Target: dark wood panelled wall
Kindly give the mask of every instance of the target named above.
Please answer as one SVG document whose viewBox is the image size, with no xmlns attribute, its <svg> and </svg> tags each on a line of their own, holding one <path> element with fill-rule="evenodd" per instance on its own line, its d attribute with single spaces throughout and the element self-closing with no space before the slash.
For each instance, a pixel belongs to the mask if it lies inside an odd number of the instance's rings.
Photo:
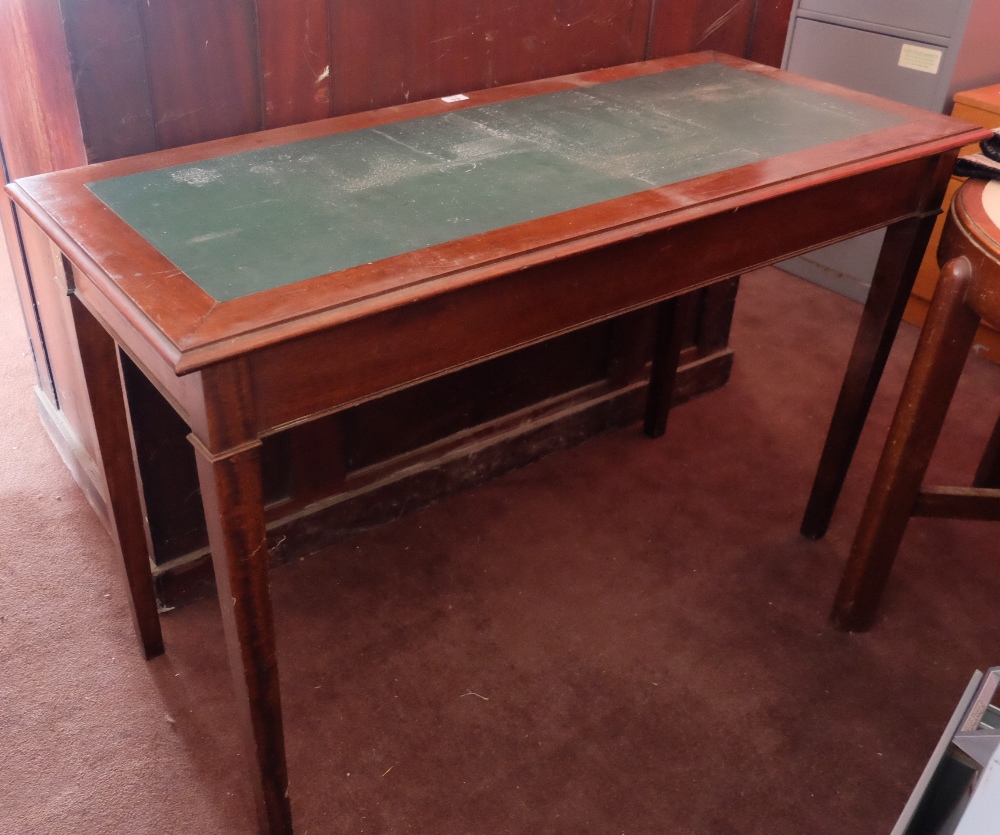
<svg viewBox="0 0 1000 835">
<path fill-rule="evenodd" d="M 42 0 L 0 0 L 0 148 L 7 180 L 70 166 L 468 90 L 711 48 L 774 65 L 779 63 L 792 0 Z M 270 514 L 278 559 L 319 546 L 346 528 L 383 519 L 613 425 L 637 418 L 651 345 L 652 319 L 642 312 L 605 323 L 265 440 L 264 454 Z M 37 396 L 44 424 L 98 512 L 104 514 L 104 489 L 65 290 L 65 269 L 60 256 L 3 201 L 2 216 L 39 377 Z M 206 541 L 192 457 L 184 439 L 186 430 L 126 356 L 123 360 L 158 570 L 174 595 L 201 582 L 197 566 Z M 701 294 L 679 383 L 682 399 L 725 383 L 732 359 L 726 343 L 736 281 Z"/>
<path fill-rule="evenodd" d="M 442 95 L 702 49 L 715 49 L 772 63 L 778 62 L 791 0 L 499 0 L 203 0 L 62 0 L 61 4 L 88 159 L 94 161 Z"/>
</svg>

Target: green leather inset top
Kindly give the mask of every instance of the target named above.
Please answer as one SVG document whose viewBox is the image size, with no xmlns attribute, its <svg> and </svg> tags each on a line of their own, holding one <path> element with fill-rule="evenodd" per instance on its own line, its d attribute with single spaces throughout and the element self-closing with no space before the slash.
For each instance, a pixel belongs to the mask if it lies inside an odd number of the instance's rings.
<svg viewBox="0 0 1000 835">
<path fill-rule="evenodd" d="M 723 65 L 706 64 L 420 118 L 91 183 L 91 191 L 217 301 L 225 301 L 289 283 L 522 222 L 902 124 L 905 118 Z"/>
</svg>

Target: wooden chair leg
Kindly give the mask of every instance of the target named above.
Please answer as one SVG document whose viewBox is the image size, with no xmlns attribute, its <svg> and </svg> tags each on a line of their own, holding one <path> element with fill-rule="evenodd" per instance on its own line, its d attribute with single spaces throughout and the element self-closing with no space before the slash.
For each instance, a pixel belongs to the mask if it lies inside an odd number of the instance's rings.
<svg viewBox="0 0 1000 835">
<path fill-rule="evenodd" d="M 837 628 L 852 631 L 863 631 L 871 625 L 894 560 L 920 490 L 923 479 L 978 326 L 980 318 L 963 303 L 972 276 L 968 260 L 963 257 L 952 260 L 945 266 L 917 347 L 875 476 L 837 595 L 831 618 Z"/>
<path fill-rule="evenodd" d="M 692 315 L 697 296 L 693 292 L 663 301 L 658 305 L 656 330 L 650 379 L 648 388 L 644 430 L 649 438 L 658 438 L 664 434 L 671 404 L 686 326 Z"/>
<path fill-rule="evenodd" d="M 194 436 L 190 437 L 195 450 L 230 666 L 242 719 L 241 728 L 250 766 L 260 831 L 269 835 L 292 835 L 291 813 L 287 790 L 287 773 L 276 652 L 268 576 L 268 551 L 263 512 L 259 449 L 259 441 L 213 456 Z"/>
</svg>

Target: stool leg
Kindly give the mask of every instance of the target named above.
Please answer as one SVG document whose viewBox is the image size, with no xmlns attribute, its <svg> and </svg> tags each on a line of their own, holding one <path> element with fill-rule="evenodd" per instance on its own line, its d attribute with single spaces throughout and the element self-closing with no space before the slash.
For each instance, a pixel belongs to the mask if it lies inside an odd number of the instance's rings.
<svg viewBox="0 0 1000 835">
<path fill-rule="evenodd" d="M 972 277 L 969 261 L 961 256 L 945 265 L 898 404 L 837 595 L 831 618 L 837 628 L 852 631 L 864 631 L 871 625 L 957 384 L 975 336 L 980 318 L 963 303 Z"/>
<path fill-rule="evenodd" d="M 972 486 L 979 488 L 1000 488 L 1000 418 L 998 418 L 975 475 Z"/>
</svg>

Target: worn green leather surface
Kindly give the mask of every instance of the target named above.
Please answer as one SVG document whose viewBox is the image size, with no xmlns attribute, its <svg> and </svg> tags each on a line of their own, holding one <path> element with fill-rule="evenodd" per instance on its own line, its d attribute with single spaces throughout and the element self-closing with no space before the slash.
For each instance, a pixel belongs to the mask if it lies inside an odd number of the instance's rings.
<svg viewBox="0 0 1000 835">
<path fill-rule="evenodd" d="M 900 124 L 900 117 L 714 63 L 441 114 L 174 167 L 94 182 L 90 190 L 216 300 L 223 301 L 395 255 Z"/>
</svg>

